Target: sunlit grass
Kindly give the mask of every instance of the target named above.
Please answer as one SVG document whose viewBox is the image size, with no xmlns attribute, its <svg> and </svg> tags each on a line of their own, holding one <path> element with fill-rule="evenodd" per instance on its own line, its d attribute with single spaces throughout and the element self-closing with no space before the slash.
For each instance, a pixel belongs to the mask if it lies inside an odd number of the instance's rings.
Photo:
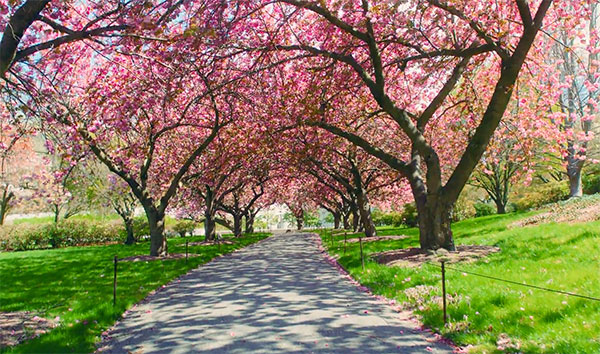
<svg viewBox="0 0 600 354">
<path fill-rule="evenodd" d="M 462 345 L 475 344 L 475 352 L 488 353 L 500 352 L 497 348 L 497 340 L 503 333 L 521 348 L 507 351 L 534 353 L 600 353 L 600 302 L 596 302 L 504 283 L 448 270 L 447 275 L 447 286 L 449 294 L 458 301 L 449 305 L 450 325 L 444 328 L 441 309 L 433 297 L 441 295 L 441 276 L 439 267 L 430 264 L 414 269 L 382 266 L 370 260 L 368 254 L 397 248 L 418 247 L 418 229 L 385 228 L 379 231 L 380 235 L 404 234 L 411 237 L 402 240 L 371 242 L 364 243 L 366 258 L 366 270 L 362 272 L 358 243 L 347 243 L 347 253 L 343 253 L 343 236 L 337 236 L 332 249 L 329 236 L 323 237 L 323 242 L 356 279 L 376 293 L 416 306 L 415 301 L 407 298 L 404 290 L 421 285 L 436 287 L 430 296 L 424 296 L 423 307 L 415 309 L 425 324 Z M 600 222 L 576 224 L 548 224 L 523 228 L 506 228 L 525 214 L 511 214 L 503 216 L 498 215 L 469 220 L 453 224 L 453 230 L 457 244 L 496 245 L 503 251 L 476 263 L 452 265 L 463 270 L 600 298 Z"/>
<path fill-rule="evenodd" d="M 122 221 L 121 217 L 117 213 L 107 214 L 90 213 L 88 214 L 77 214 L 69 218 L 69 220 L 81 220 L 102 222 L 111 221 Z M 14 220 L 10 222 L 15 225 L 22 224 L 46 224 L 54 222 L 54 216 L 37 216 L 35 217 L 27 217 Z M 167 229 L 176 223 L 177 219 L 167 215 L 165 218 L 165 224 Z M 226 232 L 228 233 L 229 229 L 222 225 L 216 224 L 216 231 Z M 202 223 L 198 223 L 197 229 L 202 229 L 205 225 Z"/>
<path fill-rule="evenodd" d="M 0 253 L 0 311 L 34 311 L 47 318 L 60 317 L 60 326 L 47 334 L 5 351 L 12 352 L 92 352 L 100 334 L 114 323 L 126 309 L 142 299 L 151 291 L 221 254 L 225 254 L 265 238 L 268 234 L 253 234 L 237 239 L 235 244 L 215 246 L 189 246 L 189 253 L 197 253 L 198 257 L 189 258 L 187 264 L 185 259 L 144 262 L 118 262 L 118 275 L 117 305 L 113 307 L 113 259 L 116 254 L 120 258 L 136 255 L 146 255 L 149 251 L 149 243 L 142 243 L 131 246 L 117 245 L 66 248 L 62 249 L 4 253 Z M 185 253 L 185 238 L 169 239 L 169 253 Z M 186 238 L 191 242 L 203 240 L 203 237 Z"/>
</svg>

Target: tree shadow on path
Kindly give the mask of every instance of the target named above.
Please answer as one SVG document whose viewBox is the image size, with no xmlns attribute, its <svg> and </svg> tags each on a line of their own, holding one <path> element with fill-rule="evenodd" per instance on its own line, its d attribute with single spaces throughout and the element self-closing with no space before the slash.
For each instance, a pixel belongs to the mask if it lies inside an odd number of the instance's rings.
<svg viewBox="0 0 600 354">
<path fill-rule="evenodd" d="M 410 322 L 402 321 L 391 308 L 359 290 L 326 261 L 309 234 L 287 234 L 272 237 L 232 254 L 217 259 L 192 271 L 153 296 L 127 315 L 112 331 L 108 340 L 102 344 L 101 351 L 119 353 L 130 351 L 139 353 L 180 352 L 238 353 L 261 352 L 392 353 L 418 353 L 429 352 L 450 353 L 452 349 L 426 337 Z"/>
</svg>

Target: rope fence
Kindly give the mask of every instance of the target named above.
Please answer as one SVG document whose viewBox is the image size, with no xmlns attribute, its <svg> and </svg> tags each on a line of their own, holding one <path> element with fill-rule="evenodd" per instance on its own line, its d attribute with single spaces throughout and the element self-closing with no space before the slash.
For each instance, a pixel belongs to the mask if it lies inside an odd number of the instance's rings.
<svg viewBox="0 0 600 354">
<path fill-rule="evenodd" d="M 451 270 L 465 274 L 479 277 L 515 285 L 517 285 L 534 289 L 568 296 L 580 298 L 588 300 L 600 302 L 600 298 L 575 293 L 561 290 L 553 289 L 545 287 L 524 283 L 483 274 L 481 274 L 452 267 L 448 267 L 443 260 L 440 265 L 429 263 L 425 263 L 428 265 L 436 268 L 441 269 L 442 277 L 443 314 L 444 318 L 444 324 L 447 323 L 446 288 L 446 270 Z"/>
</svg>

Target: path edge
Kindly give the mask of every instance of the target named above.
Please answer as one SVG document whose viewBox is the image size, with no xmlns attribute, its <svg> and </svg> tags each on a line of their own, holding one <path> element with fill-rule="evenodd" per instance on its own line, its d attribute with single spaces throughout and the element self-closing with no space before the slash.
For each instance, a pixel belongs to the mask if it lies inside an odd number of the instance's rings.
<svg viewBox="0 0 600 354">
<path fill-rule="evenodd" d="M 276 235 L 270 232 L 270 235 L 256 242 L 228 253 L 218 256 L 203 264 L 198 265 L 198 267 L 190 269 L 189 271 L 180 275 L 166 283 L 151 291 L 143 298 L 124 311 L 120 316 L 113 324 L 101 333 L 99 341 L 94 344 L 96 348 L 93 353 L 95 354 L 104 352 L 103 349 L 110 340 L 112 332 L 114 331 L 116 327 L 123 319 L 125 317 L 136 310 L 139 305 L 145 304 L 152 300 L 151 298 L 161 293 L 166 288 L 199 268 L 216 260 L 230 256 L 238 252 L 259 244 L 275 236 Z"/>
<path fill-rule="evenodd" d="M 420 331 L 425 337 L 429 337 L 435 340 L 435 343 L 439 343 L 445 345 L 450 346 L 454 353 L 464 354 L 468 353 L 468 348 L 459 346 L 451 340 L 436 332 L 431 328 L 422 323 L 414 313 L 413 311 L 399 308 L 395 300 L 386 297 L 382 295 L 375 295 L 370 288 L 361 284 L 357 280 L 353 278 L 349 271 L 340 263 L 337 258 L 330 255 L 326 248 L 324 247 L 322 237 L 318 233 L 310 232 L 309 236 L 314 239 L 319 251 L 322 255 L 325 261 L 338 270 L 338 272 L 360 291 L 374 298 L 392 309 L 395 313 L 407 315 L 406 320 L 414 325 L 414 329 Z"/>
</svg>

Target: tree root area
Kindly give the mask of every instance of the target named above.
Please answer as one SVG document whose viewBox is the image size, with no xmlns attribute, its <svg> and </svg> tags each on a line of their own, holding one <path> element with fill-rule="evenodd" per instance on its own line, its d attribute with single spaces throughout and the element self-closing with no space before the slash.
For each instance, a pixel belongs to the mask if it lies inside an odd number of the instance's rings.
<svg viewBox="0 0 600 354">
<path fill-rule="evenodd" d="M 362 242 L 370 242 L 381 241 L 398 240 L 405 239 L 409 237 L 405 235 L 392 235 L 390 236 L 382 236 L 366 237 L 362 237 Z M 357 238 L 347 239 L 347 243 L 358 243 L 359 239 Z"/>
<path fill-rule="evenodd" d="M 424 250 L 420 248 L 411 248 L 387 251 L 373 254 L 371 256 L 374 260 L 381 264 L 392 266 L 409 267 L 411 268 L 418 267 L 425 263 L 432 262 L 439 262 L 443 261 L 447 263 L 473 262 L 483 258 L 493 253 L 499 252 L 500 248 L 492 246 L 476 245 L 461 245 L 456 247 L 458 251 L 452 252 L 442 249 L 436 251 L 428 250 Z"/>
<path fill-rule="evenodd" d="M 161 256 L 139 255 L 123 258 L 117 260 L 121 261 L 130 262 L 149 261 L 164 260 L 177 259 L 181 259 L 186 257 L 186 253 L 172 253 L 165 256 Z M 194 257 L 200 255 L 196 254 L 188 253 L 188 258 Z"/>
<path fill-rule="evenodd" d="M 208 246 L 221 244 L 222 245 L 227 245 L 234 244 L 234 242 L 229 240 L 223 240 L 219 241 L 209 241 L 195 242 L 189 243 L 189 246 Z"/>
<path fill-rule="evenodd" d="M 49 331 L 58 326 L 57 320 L 51 320 L 37 316 L 35 313 L 27 311 L 19 311 L 15 312 L 0 312 L 0 348 L 14 346 L 26 340 L 34 338 L 48 332 Z"/>
</svg>

